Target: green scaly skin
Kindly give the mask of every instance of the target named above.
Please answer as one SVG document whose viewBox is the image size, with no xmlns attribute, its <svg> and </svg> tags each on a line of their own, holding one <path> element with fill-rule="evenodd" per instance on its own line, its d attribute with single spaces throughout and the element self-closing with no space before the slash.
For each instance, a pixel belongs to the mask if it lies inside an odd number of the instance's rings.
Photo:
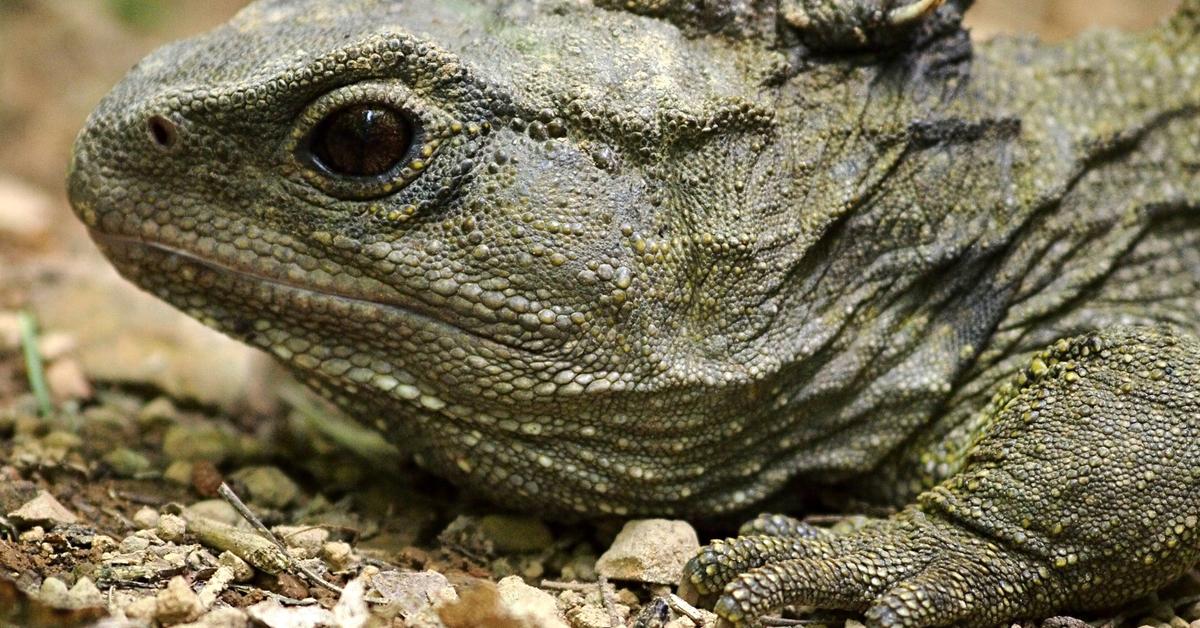
<svg viewBox="0 0 1200 628">
<path fill-rule="evenodd" d="M 818 483 L 858 502 L 897 508 L 897 514 L 836 534 L 781 517 L 759 518 L 738 539 L 712 544 L 688 565 L 683 589 L 713 600 L 724 621 L 740 625 L 786 603 L 861 610 L 872 625 L 978 624 L 1118 604 L 1169 581 L 1197 559 L 1200 506 L 1200 415 L 1197 410 L 1200 315 L 1200 3 L 1190 0 L 1171 22 L 1142 34 L 1096 33 L 1055 47 L 1020 38 L 972 46 L 959 24 L 966 2 L 911 8 L 886 0 L 381 1 L 263 0 L 212 33 L 167 47 L 145 60 L 103 101 L 79 137 L 70 177 L 72 203 L 102 249 L 127 278 L 208 324 L 272 353 L 322 393 L 389 434 L 422 464 L 509 505 L 565 515 L 702 516 L 744 510 L 792 482 Z M 319 120 L 343 107 L 367 103 L 403 110 L 420 130 L 410 155 L 388 174 L 364 180 L 337 176 L 315 166 L 307 147 Z"/>
</svg>

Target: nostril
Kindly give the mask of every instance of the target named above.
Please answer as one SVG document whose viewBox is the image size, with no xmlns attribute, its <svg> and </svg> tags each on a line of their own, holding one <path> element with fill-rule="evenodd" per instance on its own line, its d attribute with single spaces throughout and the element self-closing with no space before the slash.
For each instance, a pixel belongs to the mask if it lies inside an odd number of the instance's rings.
<svg viewBox="0 0 1200 628">
<path fill-rule="evenodd" d="M 155 114 L 150 117 L 147 122 L 149 133 L 152 140 L 157 146 L 163 149 L 170 149 L 174 147 L 178 140 L 179 133 L 178 126 L 172 121 L 161 115 Z"/>
</svg>

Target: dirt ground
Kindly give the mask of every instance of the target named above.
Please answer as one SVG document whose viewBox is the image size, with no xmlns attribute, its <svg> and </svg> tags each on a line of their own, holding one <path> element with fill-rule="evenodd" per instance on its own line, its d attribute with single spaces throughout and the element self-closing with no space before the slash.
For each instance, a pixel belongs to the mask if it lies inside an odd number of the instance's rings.
<svg viewBox="0 0 1200 628">
<path fill-rule="evenodd" d="M 71 141 L 90 109 L 134 62 L 165 41 L 205 30 L 223 21 L 246 2 L 230 0 L 0 0 L 0 626 L 155 625 L 536 626 L 592 627 L 702 625 L 712 618 L 665 604 L 666 587 L 634 575 L 603 588 L 594 583 L 609 569 L 596 561 L 607 550 L 622 551 L 622 521 L 562 524 L 499 510 L 415 469 L 385 441 L 312 398 L 261 355 L 218 335 L 123 283 L 98 255 L 67 207 L 63 182 Z M 969 20 L 977 37 L 1032 32 L 1056 40 L 1090 27 L 1145 28 L 1178 3 L 1167 0 L 981 0 Z M 1192 573 L 1155 596 L 1138 601 L 1112 616 L 1089 618 L 1093 624 L 1183 626 L 1200 619 L 1200 579 Z M 665 556 L 637 556 L 649 574 L 657 560 L 671 561 L 698 542 L 685 525 L 631 530 L 660 540 Z M 262 542 L 219 489 L 224 481 L 281 540 L 285 550 Z M 855 626 L 853 617 L 804 615 L 807 624 Z M 700 538 L 733 531 L 719 524 L 701 528 Z"/>
</svg>

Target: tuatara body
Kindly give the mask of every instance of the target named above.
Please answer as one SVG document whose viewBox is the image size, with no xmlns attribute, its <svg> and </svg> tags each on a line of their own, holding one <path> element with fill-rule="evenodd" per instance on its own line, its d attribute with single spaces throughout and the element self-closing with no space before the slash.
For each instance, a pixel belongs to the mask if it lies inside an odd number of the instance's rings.
<svg viewBox="0 0 1200 628">
<path fill-rule="evenodd" d="M 973 45 L 960 22 L 968 2 L 861 0 L 263 0 L 210 34 L 168 46 L 141 62 L 101 104 L 79 137 L 68 186 L 75 209 L 107 256 L 128 279 L 217 329 L 272 353 L 320 392 L 386 432 L 427 467 L 506 504 L 567 516 L 708 515 L 745 510 L 792 485 L 826 486 L 856 510 L 871 505 L 895 510 L 836 533 L 781 516 L 758 517 L 736 539 L 713 543 L 689 563 L 682 587 L 739 626 L 785 604 L 862 610 L 871 625 L 987 624 L 1067 610 L 1105 608 L 1156 589 L 1200 558 L 1200 2 L 1188 0 L 1173 19 L 1144 34 L 1096 33 L 1057 46 L 1016 38 Z"/>
</svg>

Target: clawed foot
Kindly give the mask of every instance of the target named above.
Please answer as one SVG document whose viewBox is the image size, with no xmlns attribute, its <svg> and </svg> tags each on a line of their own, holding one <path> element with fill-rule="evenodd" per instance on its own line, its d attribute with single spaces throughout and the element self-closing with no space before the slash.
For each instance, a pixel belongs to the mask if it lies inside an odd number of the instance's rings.
<svg viewBox="0 0 1200 628">
<path fill-rule="evenodd" d="M 761 516 L 742 530 L 745 535 L 710 544 L 686 565 L 680 595 L 692 602 L 709 603 L 728 626 L 745 626 L 762 615 L 792 604 L 864 612 L 869 626 L 914 626 L 994 622 L 1010 615 L 1014 609 L 1008 607 L 1015 593 L 1046 586 L 1048 573 L 1029 559 L 1012 554 L 944 520 L 911 509 L 889 520 L 874 520 L 847 534 L 835 535 L 789 518 Z"/>
<path fill-rule="evenodd" d="M 1059 342 L 1032 358 L 1030 367 L 1000 389 L 982 413 L 985 418 L 959 472 L 917 497 L 917 503 L 886 519 L 869 520 L 856 529 L 828 533 L 786 518 L 759 517 L 737 538 L 712 543 L 686 565 L 682 592 L 713 599 L 714 610 L 730 624 L 743 627 L 764 614 L 791 604 L 864 612 L 870 626 L 992 625 L 1018 617 L 1042 617 L 1060 611 L 1110 608 L 1154 590 L 1187 570 L 1200 556 L 1200 341 L 1155 329 L 1123 328 Z"/>
</svg>

